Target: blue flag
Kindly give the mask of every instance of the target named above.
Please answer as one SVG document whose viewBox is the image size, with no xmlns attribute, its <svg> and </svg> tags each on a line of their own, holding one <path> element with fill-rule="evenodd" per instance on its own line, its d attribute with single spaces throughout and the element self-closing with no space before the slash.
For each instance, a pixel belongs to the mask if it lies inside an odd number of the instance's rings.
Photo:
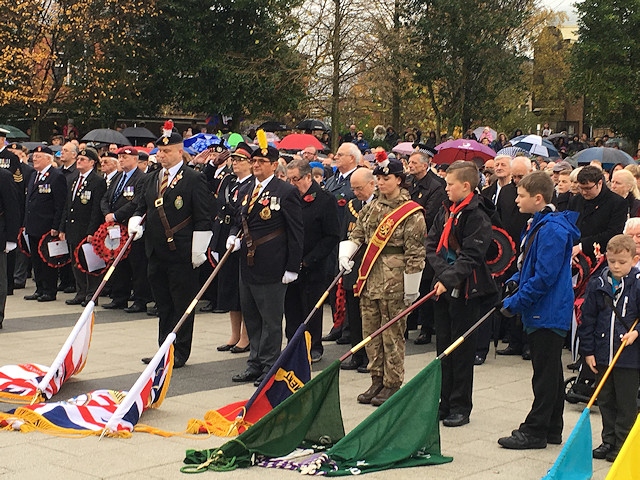
<svg viewBox="0 0 640 480">
<path fill-rule="evenodd" d="M 553 466 L 542 480 L 587 480 L 591 479 L 593 474 L 592 453 L 592 433 L 590 421 L 590 408 L 585 408 Z"/>
</svg>

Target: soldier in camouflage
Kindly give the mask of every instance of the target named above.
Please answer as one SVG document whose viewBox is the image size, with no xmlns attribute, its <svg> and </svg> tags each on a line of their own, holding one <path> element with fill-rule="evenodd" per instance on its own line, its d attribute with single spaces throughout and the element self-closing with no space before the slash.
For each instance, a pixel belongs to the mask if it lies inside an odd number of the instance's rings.
<svg viewBox="0 0 640 480">
<path fill-rule="evenodd" d="M 405 176 L 401 162 L 391 159 L 377 166 L 373 172 L 378 178 L 379 196 L 363 208 L 348 240 L 341 242 L 339 252 L 340 267 L 349 272 L 354 264 L 349 259 L 360 245 L 368 246 L 355 289 L 359 293 L 363 327 L 363 336 L 367 336 L 394 317 L 417 299 L 420 280 L 425 263 L 424 239 L 426 234 L 426 224 L 420 205 L 412 201 L 408 191 L 403 187 Z M 398 321 L 366 345 L 372 384 L 367 391 L 358 396 L 358 402 L 379 406 L 401 387 L 404 377 L 405 337 L 406 317 Z M 378 248 L 381 249 L 378 256 L 373 255 Z"/>
</svg>

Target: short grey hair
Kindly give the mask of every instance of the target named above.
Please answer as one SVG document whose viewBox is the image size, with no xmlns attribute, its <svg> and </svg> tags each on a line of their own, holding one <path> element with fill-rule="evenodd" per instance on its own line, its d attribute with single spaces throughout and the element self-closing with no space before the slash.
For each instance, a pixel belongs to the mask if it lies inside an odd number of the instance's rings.
<svg viewBox="0 0 640 480">
<path fill-rule="evenodd" d="M 312 174 L 312 169 L 310 165 L 306 160 L 300 159 L 296 159 L 287 164 L 287 170 L 292 170 L 297 169 L 299 173 L 300 177 L 305 177 L 304 176 Z"/>
<path fill-rule="evenodd" d="M 410 154 L 409 158 L 410 158 L 415 156 L 419 158 L 420 163 L 427 164 L 431 161 L 432 157 L 429 155 L 421 151 L 415 151 Z"/>
<path fill-rule="evenodd" d="M 352 155 L 355 159 L 356 162 L 358 165 L 362 158 L 362 154 L 360 150 L 356 144 L 350 142 L 346 142 L 341 145 L 341 147 L 345 145 L 348 150 L 349 155 Z"/>
<path fill-rule="evenodd" d="M 623 234 L 627 235 L 628 230 L 631 229 L 636 228 L 640 228 L 640 217 L 631 217 L 633 218 L 629 218 L 626 222 L 623 230 Z"/>
</svg>

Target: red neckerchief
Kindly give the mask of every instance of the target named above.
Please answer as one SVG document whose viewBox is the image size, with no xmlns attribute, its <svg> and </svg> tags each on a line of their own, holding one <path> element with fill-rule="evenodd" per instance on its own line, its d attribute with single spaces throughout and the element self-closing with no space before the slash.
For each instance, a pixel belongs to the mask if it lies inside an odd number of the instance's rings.
<svg viewBox="0 0 640 480">
<path fill-rule="evenodd" d="M 471 192 L 468 196 L 463 199 L 460 203 L 449 208 L 449 216 L 445 225 L 441 236 L 439 242 L 436 253 L 439 253 L 443 247 L 448 251 L 449 238 L 453 225 L 457 224 L 458 221 L 457 214 L 461 212 L 471 201 L 474 195 L 474 192 Z"/>
</svg>

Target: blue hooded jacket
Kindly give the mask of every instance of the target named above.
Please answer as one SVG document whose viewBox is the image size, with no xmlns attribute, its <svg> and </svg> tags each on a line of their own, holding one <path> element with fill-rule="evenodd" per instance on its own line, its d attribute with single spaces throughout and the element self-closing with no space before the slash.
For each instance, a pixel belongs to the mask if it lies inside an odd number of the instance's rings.
<svg viewBox="0 0 640 480">
<path fill-rule="evenodd" d="M 580 239 L 580 232 L 575 224 L 579 213 L 570 211 L 547 213 L 537 212 L 534 216 L 530 227 L 525 235 L 525 249 L 529 241 L 529 235 L 534 234 L 533 240 L 528 250 L 520 271 L 511 277 L 519 286 L 519 291 L 504 300 L 504 307 L 515 313 L 521 313 L 524 326 L 528 329 L 550 329 L 569 330 L 572 318 L 574 296 L 573 292 L 571 268 L 571 257 L 573 245 Z"/>
</svg>

